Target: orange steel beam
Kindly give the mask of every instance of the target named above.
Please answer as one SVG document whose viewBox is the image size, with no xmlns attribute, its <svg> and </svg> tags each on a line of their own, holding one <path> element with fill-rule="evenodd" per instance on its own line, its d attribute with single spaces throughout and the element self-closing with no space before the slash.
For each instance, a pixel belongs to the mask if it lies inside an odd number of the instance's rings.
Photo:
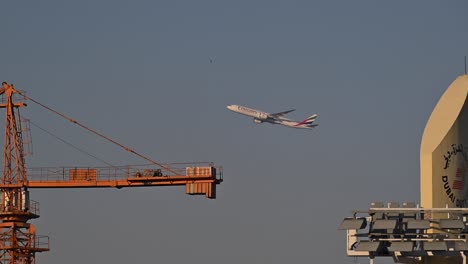
<svg viewBox="0 0 468 264">
<path fill-rule="evenodd" d="M 133 187 L 179 186 L 186 186 L 186 193 L 192 195 L 204 195 L 208 198 L 212 199 L 216 198 L 216 185 L 222 183 L 222 168 L 217 169 L 211 166 L 178 168 L 172 167 L 171 171 L 180 171 L 181 173 L 177 175 L 169 175 L 170 171 L 154 170 L 147 166 L 126 166 L 124 167 L 79 168 L 36 168 L 28 169 L 28 180 L 22 183 L 18 183 L 17 187 L 36 188 L 115 188 L 119 189 Z M 0 183 L 0 188 L 5 187 L 3 183 Z M 181 175 L 183 170 L 186 175 Z M 13 187 L 10 183 L 8 187 Z"/>
<path fill-rule="evenodd" d="M 25 185 L 29 188 L 116 188 L 118 189 L 132 187 L 144 187 L 167 186 L 186 186 L 186 193 L 190 195 L 204 195 L 210 199 L 216 199 L 216 185 L 221 183 L 223 179 L 218 179 L 210 177 L 197 177 L 199 178 L 183 176 L 171 176 L 169 177 L 148 177 L 130 178 L 123 180 L 107 180 L 85 181 L 62 181 L 58 180 L 48 181 L 39 181 L 29 180 Z M 3 187 L 0 183 L 0 188 Z"/>
<path fill-rule="evenodd" d="M 129 178 L 126 180 L 108 180 L 86 181 L 38 181 L 30 180 L 25 184 L 29 188 L 95 188 L 112 187 L 116 188 L 131 187 L 139 187 L 162 186 L 177 186 L 195 183 L 212 183 L 219 184 L 222 180 L 210 178 L 189 178 L 186 176 L 170 176 L 172 177 L 156 178 L 151 177 L 133 178 Z M 0 188 L 3 187 L 0 183 Z"/>
</svg>

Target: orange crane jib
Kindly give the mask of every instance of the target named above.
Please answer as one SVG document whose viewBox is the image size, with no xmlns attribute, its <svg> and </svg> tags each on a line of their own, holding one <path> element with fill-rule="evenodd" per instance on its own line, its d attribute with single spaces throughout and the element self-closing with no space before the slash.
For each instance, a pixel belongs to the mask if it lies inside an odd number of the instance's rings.
<svg viewBox="0 0 468 264">
<path fill-rule="evenodd" d="M 222 169 L 211 166 L 204 166 L 177 168 L 172 167 L 171 171 L 178 172 L 177 175 L 150 165 L 143 166 L 104 167 L 96 168 L 78 168 L 74 167 L 54 168 L 31 168 L 27 169 L 28 181 L 24 184 L 29 188 L 98 188 L 111 187 L 115 188 L 134 187 L 165 186 L 186 185 L 186 194 L 195 195 L 206 195 L 206 197 L 212 199 L 216 198 L 216 184 L 220 184 L 223 180 Z M 0 188 L 7 187 L 0 183 Z"/>
</svg>

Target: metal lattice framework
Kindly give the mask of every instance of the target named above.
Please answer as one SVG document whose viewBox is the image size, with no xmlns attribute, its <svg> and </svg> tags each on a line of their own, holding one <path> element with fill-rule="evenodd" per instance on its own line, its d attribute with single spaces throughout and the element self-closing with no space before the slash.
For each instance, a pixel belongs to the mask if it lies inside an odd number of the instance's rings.
<svg viewBox="0 0 468 264">
<path fill-rule="evenodd" d="M 12 85 L 3 82 L 0 91 L 0 95 L 3 95 L 5 100 L 0 104 L 0 108 L 5 108 L 6 115 L 5 120 L 3 171 L 1 188 L 0 221 L 0 263 L 35 263 L 35 253 L 49 250 L 49 241 L 48 237 L 41 237 L 41 242 L 36 234 L 35 227 L 26 221 L 39 217 L 36 213 L 37 203 L 32 208 L 29 198 L 29 192 L 27 188 L 27 179 L 23 147 L 22 135 L 19 108 L 27 105 L 22 102 L 14 102 L 13 97 L 18 94 Z"/>
<path fill-rule="evenodd" d="M 347 255 L 354 257 L 368 257 L 371 264 L 376 257 L 392 257 L 396 263 L 429 263 L 426 258 L 431 258 L 433 263 L 466 263 L 466 256 L 468 252 L 468 208 L 419 208 L 413 203 L 404 203 L 400 208 L 397 203 L 389 203 L 386 207 L 381 203 L 373 203 L 371 208 L 367 210 L 357 210 L 353 212 L 353 216 L 344 219 L 340 225 L 339 229 L 347 231 Z"/>
<path fill-rule="evenodd" d="M 49 237 L 36 235 L 36 228 L 28 221 L 39 217 L 39 204 L 29 199 L 29 189 L 34 188 L 104 188 L 109 187 L 119 189 L 125 187 L 173 186 L 181 185 L 186 187 L 186 193 L 190 195 L 204 195 L 208 198 L 216 199 L 216 185 L 222 182 L 222 168 L 215 168 L 212 163 L 206 163 L 162 164 L 152 160 L 121 144 L 36 101 L 15 89 L 13 85 L 3 82 L 0 91 L 0 108 L 6 109 L 3 164 L 3 172 L 0 189 L 0 264 L 36 264 L 36 253 L 40 252 L 49 251 Z M 150 162 L 150 165 L 109 167 L 110 168 L 47 168 L 27 169 L 25 165 L 25 159 L 23 134 L 19 108 L 26 106 L 24 100 L 30 100 L 67 119 L 71 122 L 93 133 Z"/>
</svg>

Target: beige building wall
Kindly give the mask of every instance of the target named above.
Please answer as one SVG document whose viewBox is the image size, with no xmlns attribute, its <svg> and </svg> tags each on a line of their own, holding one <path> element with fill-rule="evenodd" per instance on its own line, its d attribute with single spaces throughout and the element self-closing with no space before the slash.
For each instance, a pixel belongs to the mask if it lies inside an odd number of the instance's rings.
<svg viewBox="0 0 468 264">
<path fill-rule="evenodd" d="M 456 207 L 468 207 L 468 193 L 467 189 L 468 185 L 468 159 L 467 155 L 468 151 L 468 104 L 467 100 L 468 90 L 468 75 L 462 75 L 457 78 L 448 88 L 442 96 L 433 111 L 426 125 L 421 142 L 420 159 L 421 174 L 420 176 L 421 206 L 427 208 Z"/>
</svg>

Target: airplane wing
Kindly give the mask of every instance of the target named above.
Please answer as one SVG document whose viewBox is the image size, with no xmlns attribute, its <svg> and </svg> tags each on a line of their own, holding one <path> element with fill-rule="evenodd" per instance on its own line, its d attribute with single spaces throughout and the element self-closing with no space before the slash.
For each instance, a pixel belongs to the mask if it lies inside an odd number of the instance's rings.
<svg viewBox="0 0 468 264">
<path fill-rule="evenodd" d="M 283 111 L 285 112 L 272 113 L 271 116 L 274 117 L 281 117 L 291 112 L 295 111 L 295 109 L 291 109 L 293 110 Z"/>
</svg>

